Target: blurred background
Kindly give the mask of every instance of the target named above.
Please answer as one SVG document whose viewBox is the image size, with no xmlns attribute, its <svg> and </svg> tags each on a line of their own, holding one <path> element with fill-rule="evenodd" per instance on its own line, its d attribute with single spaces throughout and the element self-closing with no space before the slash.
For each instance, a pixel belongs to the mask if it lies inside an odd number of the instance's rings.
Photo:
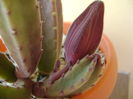
<svg viewBox="0 0 133 99">
<path fill-rule="evenodd" d="M 117 53 L 118 61 L 119 65 L 118 66 L 118 70 L 122 72 L 126 72 L 131 74 L 130 77 L 131 78 L 130 80 L 129 99 L 133 99 L 133 62 L 133 0 L 103 0 L 105 4 L 105 9 L 104 26 L 104 33 L 110 38 L 113 43 Z M 63 6 L 63 11 L 64 21 L 72 22 L 90 3 L 94 1 L 95 0 L 62 0 Z"/>
</svg>

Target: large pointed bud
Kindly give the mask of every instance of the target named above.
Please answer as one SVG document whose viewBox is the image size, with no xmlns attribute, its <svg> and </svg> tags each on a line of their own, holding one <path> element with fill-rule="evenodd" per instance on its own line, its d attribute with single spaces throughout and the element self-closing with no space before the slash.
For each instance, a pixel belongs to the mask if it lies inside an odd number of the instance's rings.
<svg viewBox="0 0 133 99">
<path fill-rule="evenodd" d="M 73 64 L 78 60 L 79 60 L 85 56 L 85 55 L 89 54 L 89 55 L 94 53 L 96 50 L 100 42 L 102 36 L 103 26 L 104 7 L 104 5 L 102 1 L 95 1 L 89 6 L 87 8 L 73 23 L 70 28 L 68 32 L 68 34 L 66 40 L 64 44 L 65 53 L 65 57 L 67 62 Z"/>
</svg>

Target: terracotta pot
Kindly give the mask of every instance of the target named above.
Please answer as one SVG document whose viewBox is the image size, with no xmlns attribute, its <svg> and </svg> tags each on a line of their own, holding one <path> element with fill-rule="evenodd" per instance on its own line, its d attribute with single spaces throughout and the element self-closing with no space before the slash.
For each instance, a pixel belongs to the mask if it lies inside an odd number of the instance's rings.
<svg viewBox="0 0 133 99">
<path fill-rule="evenodd" d="M 0 36 L 0 52 L 6 52 L 7 49 L 6 48 Z"/>
<path fill-rule="evenodd" d="M 115 84 L 116 83 L 117 75 L 117 60 L 115 51 L 113 46 L 111 42 L 106 35 L 103 35 L 100 45 L 100 49 L 104 52 L 106 58 L 106 62 L 103 76 L 97 84 L 92 88 L 83 93 L 72 98 L 73 99 L 108 99 L 112 92 Z M 64 33 L 67 33 L 68 27 L 69 29 L 70 24 L 71 23 L 68 22 L 64 23 Z"/>
</svg>

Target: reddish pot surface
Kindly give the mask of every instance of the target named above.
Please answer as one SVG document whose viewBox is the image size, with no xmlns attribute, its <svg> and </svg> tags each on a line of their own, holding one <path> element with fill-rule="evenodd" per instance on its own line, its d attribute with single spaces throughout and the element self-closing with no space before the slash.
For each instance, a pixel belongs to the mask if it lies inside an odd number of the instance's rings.
<svg viewBox="0 0 133 99">
<path fill-rule="evenodd" d="M 6 48 L 0 36 L 0 52 L 6 52 L 7 49 Z"/>
<path fill-rule="evenodd" d="M 116 82 L 117 76 L 117 60 L 115 51 L 113 46 L 111 42 L 108 38 L 107 36 L 103 35 L 100 45 L 100 48 L 104 53 L 106 57 L 106 63 L 105 67 L 106 67 L 104 70 L 104 74 L 103 76 L 97 84 L 92 88 L 83 93 L 76 96 L 71 99 L 108 99 L 108 98 L 112 92 L 113 89 Z M 68 23 L 64 23 L 64 33 L 67 33 L 67 31 L 70 25 L 69 21 Z"/>
</svg>

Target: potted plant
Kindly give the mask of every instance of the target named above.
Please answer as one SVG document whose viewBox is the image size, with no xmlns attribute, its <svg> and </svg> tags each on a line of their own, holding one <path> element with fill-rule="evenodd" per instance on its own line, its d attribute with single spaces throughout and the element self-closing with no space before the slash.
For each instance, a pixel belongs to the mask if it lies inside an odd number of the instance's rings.
<svg viewBox="0 0 133 99">
<path fill-rule="evenodd" d="M 64 33 L 67 33 L 67 36 L 64 42 L 62 42 L 63 29 L 63 25 L 61 4 L 60 0 L 21 0 L 0 0 L 0 34 L 2 38 L 0 41 L 0 98 L 3 99 L 19 99 L 42 98 L 58 98 L 87 99 L 107 99 L 111 93 L 113 88 L 115 84 L 117 72 L 117 64 L 116 55 L 113 47 L 109 39 L 104 34 L 102 37 L 103 29 L 104 3 L 101 1 L 95 1 L 90 5 L 86 9 L 72 24 L 68 30 L 69 23 L 64 23 Z"/>
</svg>

